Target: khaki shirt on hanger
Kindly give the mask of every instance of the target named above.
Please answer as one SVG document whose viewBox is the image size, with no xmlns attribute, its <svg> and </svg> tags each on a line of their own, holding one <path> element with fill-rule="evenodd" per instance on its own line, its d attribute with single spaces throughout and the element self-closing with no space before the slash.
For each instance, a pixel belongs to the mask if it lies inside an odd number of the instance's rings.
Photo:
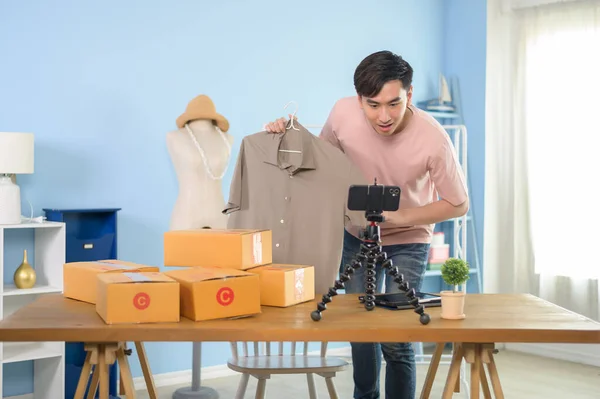
<svg viewBox="0 0 600 399">
<path fill-rule="evenodd" d="M 298 130 L 289 127 L 284 134 L 261 132 L 244 137 L 241 144 L 230 189 L 229 200 L 224 213 L 229 214 L 228 229 L 271 229 L 273 234 L 273 263 L 313 265 L 315 269 L 315 286 L 317 298 L 326 293 L 337 278 L 342 255 L 344 228 L 350 225 L 365 227 L 366 221 L 363 211 L 347 211 L 348 188 L 353 184 L 367 184 L 366 180 L 359 171 L 339 149 L 309 132 L 296 121 L 294 125 Z M 301 151 L 301 153 L 279 151 L 281 150 Z"/>
</svg>

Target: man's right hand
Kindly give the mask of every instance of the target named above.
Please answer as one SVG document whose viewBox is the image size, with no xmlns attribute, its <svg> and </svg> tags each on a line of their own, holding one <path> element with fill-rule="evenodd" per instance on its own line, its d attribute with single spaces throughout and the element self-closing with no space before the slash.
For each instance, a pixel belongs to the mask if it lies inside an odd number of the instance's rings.
<svg viewBox="0 0 600 399">
<path fill-rule="evenodd" d="M 289 115 L 289 119 L 281 118 L 278 119 L 273 122 L 268 123 L 264 125 L 264 130 L 271 133 L 284 133 L 286 130 L 286 126 L 288 121 L 293 117 L 290 113 Z M 294 117 L 294 121 L 298 119 Z"/>
</svg>

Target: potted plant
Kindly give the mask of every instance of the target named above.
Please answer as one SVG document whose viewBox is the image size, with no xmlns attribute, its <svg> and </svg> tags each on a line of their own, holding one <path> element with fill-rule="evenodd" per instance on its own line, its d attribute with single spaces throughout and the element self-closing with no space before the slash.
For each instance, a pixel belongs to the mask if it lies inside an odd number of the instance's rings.
<svg viewBox="0 0 600 399">
<path fill-rule="evenodd" d="M 456 320 L 465 318 L 464 310 L 465 292 L 461 289 L 469 278 L 469 264 L 464 260 L 456 258 L 449 258 L 443 263 L 441 270 L 442 277 L 445 282 L 453 287 L 453 291 L 443 291 L 440 293 L 442 300 L 442 305 L 441 318 L 448 319 Z"/>
</svg>

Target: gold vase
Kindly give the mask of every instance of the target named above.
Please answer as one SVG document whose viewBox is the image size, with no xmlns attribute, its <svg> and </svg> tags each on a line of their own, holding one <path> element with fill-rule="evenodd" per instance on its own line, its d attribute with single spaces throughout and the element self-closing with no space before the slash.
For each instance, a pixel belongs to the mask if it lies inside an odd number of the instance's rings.
<svg viewBox="0 0 600 399">
<path fill-rule="evenodd" d="M 32 266 L 28 263 L 27 256 L 27 250 L 24 250 L 24 257 L 22 262 L 15 272 L 13 279 L 16 287 L 20 289 L 26 289 L 34 287 L 36 280 L 36 275 L 35 271 Z"/>
</svg>

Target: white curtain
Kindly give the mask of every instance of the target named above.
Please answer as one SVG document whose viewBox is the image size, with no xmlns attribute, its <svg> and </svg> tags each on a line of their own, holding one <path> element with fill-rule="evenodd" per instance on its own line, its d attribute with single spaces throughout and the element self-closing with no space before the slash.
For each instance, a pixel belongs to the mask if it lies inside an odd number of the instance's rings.
<svg viewBox="0 0 600 399">
<path fill-rule="evenodd" d="M 599 290 L 600 258 L 600 200 L 596 199 L 600 176 L 600 2 L 583 0 L 516 8 L 507 7 L 503 0 L 489 0 L 488 5 L 488 29 L 486 129 L 486 197 L 484 265 L 484 287 L 489 292 L 529 292 L 584 315 L 600 321 Z"/>
</svg>

